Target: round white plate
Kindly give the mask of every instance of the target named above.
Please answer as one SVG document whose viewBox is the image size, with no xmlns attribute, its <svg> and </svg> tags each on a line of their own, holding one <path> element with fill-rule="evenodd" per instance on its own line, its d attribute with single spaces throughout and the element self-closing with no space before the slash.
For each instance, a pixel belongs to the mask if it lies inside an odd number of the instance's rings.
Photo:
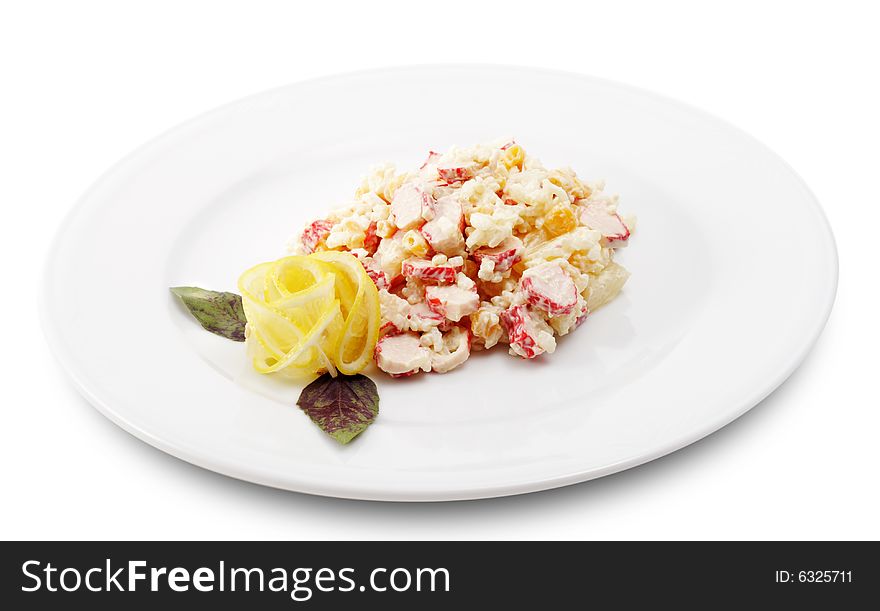
<svg viewBox="0 0 880 611">
<path fill-rule="evenodd" d="M 113 168 L 83 197 L 66 220 L 48 259 L 43 318 L 50 343 L 77 386 L 102 413 L 137 437 L 179 458 L 221 473 L 262 484 L 321 495 L 384 500 L 453 500 L 523 493 L 589 480 L 652 460 L 704 437 L 749 410 L 790 375 L 816 340 L 830 312 L 836 290 L 837 262 L 834 240 L 822 210 L 805 185 L 781 159 L 747 134 L 703 112 L 642 90 L 573 74 L 511 67 L 439 66 L 380 70 L 308 81 L 251 97 L 201 116 L 150 142 Z M 557 353 L 532 361 L 517 360 L 501 349 L 476 355 L 455 372 L 394 380 L 374 373 L 382 401 L 377 422 L 349 446 L 341 447 L 315 427 L 295 405 L 300 388 L 250 372 L 242 345 L 204 332 L 167 290 L 178 284 L 233 291 L 239 273 L 254 263 L 283 256 L 287 241 L 306 221 L 349 199 L 366 167 L 387 160 L 409 169 L 423 160 L 427 150 L 480 142 L 511 135 L 548 166 L 572 166 L 585 180 L 606 179 L 607 191 L 621 194 L 621 210 L 639 216 L 638 231 L 618 259 L 633 273 L 621 296 L 560 343 Z"/>
</svg>

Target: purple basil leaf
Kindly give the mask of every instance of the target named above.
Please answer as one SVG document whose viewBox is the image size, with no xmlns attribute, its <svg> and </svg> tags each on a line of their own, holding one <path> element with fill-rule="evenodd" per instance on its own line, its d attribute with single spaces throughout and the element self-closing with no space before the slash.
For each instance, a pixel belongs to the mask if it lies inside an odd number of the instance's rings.
<svg viewBox="0 0 880 611">
<path fill-rule="evenodd" d="M 231 340 L 241 342 L 245 341 L 245 328 L 246 320 L 240 295 L 228 292 L 216 292 L 194 287 L 172 287 L 171 292 L 181 299 L 190 312 L 206 330 Z"/>
<path fill-rule="evenodd" d="M 298 406 L 325 432 L 342 444 L 346 444 L 363 431 L 375 420 L 379 410 L 379 399 L 376 385 L 372 380 L 360 374 L 349 376 L 339 374 L 335 378 L 325 373 L 304 388 L 297 402 Z"/>
</svg>

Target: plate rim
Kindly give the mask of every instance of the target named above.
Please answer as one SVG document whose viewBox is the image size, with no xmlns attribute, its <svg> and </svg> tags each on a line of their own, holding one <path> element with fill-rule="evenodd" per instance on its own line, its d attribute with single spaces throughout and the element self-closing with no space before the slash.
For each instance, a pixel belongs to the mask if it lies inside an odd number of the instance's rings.
<svg viewBox="0 0 880 611">
<path fill-rule="evenodd" d="M 566 70 L 510 64 L 482 63 L 428 63 L 381 67 L 323 75 L 284 84 L 229 101 L 179 122 L 134 148 L 104 171 L 77 199 L 58 223 L 43 260 L 38 313 L 43 334 L 55 360 L 72 382 L 74 387 L 96 410 L 132 436 L 180 460 L 239 480 L 285 490 L 321 496 L 360 500 L 438 502 L 490 498 L 535 492 L 581 483 L 642 465 L 672 453 L 713 434 L 754 408 L 777 389 L 794 373 L 814 347 L 827 324 L 836 299 L 839 282 L 839 254 L 833 231 L 824 209 L 801 175 L 782 157 L 758 138 L 727 120 L 691 104 L 657 92 L 619 81 Z M 661 445 L 653 451 L 597 468 L 586 468 L 525 483 L 499 483 L 438 491 L 432 490 L 400 492 L 389 487 L 384 490 L 317 481 L 301 476 L 290 478 L 283 483 L 237 467 L 235 461 L 223 462 L 199 456 L 178 445 L 156 436 L 127 420 L 91 391 L 83 380 L 74 358 L 59 339 L 60 331 L 52 318 L 46 297 L 50 291 L 53 262 L 57 257 L 63 237 L 88 204 L 93 195 L 136 159 L 169 136 L 254 100 L 293 88 L 378 74 L 424 70 L 502 70 L 527 74 L 561 76 L 619 89 L 675 106 L 732 130 L 772 156 L 801 187 L 813 211 L 817 213 L 828 240 L 830 274 L 825 302 L 817 323 L 799 351 L 793 352 L 770 383 L 755 392 L 737 408 Z"/>
</svg>

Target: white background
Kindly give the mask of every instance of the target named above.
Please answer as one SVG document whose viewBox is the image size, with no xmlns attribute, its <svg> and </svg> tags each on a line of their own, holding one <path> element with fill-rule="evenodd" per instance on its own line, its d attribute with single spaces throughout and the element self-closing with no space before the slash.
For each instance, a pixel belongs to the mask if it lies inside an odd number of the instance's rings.
<svg viewBox="0 0 880 611">
<path fill-rule="evenodd" d="M 2 538 L 563 538 L 797 538 L 878 539 L 880 449 L 878 239 L 872 235 L 880 223 L 880 108 L 878 14 L 866 3 L 754 2 L 719 3 L 551 2 L 357 2 L 152 2 L 9 2 L 0 7 L 0 197 L 2 204 L 2 397 Z M 66 210 L 101 172 L 140 143 L 202 111 L 261 90 L 323 74 L 397 64 L 461 61 L 514 63 L 583 72 L 651 89 L 703 108 L 747 130 L 781 154 L 804 178 L 827 210 L 840 250 L 840 285 L 835 310 L 814 351 L 787 383 L 743 418 L 692 447 L 638 469 L 561 490 L 489 501 L 420 505 L 370 503 L 325 499 L 268 489 L 218 476 L 162 454 L 114 426 L 78 396 L 53 360 L 39 329 L 36 303 L 42 259 Z"/>
</svg>

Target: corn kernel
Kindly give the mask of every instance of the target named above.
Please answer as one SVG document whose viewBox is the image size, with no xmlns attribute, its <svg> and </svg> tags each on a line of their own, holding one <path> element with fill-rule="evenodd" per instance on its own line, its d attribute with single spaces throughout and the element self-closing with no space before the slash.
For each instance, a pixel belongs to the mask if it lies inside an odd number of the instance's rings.
<svg viewBox="0 0 880 611">
<path fill-rule="evenodd" d="M 590 187 L 585 184 L 579 179 L 575 177 L 575 184 L 572 190 L 571 195 L 575 200 L 580 199 L 585 199 L 589 198 L 592 193 Z"/>
<path fill-rule="evenodd" d="M 547 178 L 551 183 L 564 189 L 568 190 L 570 183 L 567 179 L 556 170 L 550 172 Z"/>
<path fill-rule="evenodd" d="M 555 237 L 572 231 L 577 227 L 577 220 L 573 211 L 570 205 L 560 203 L 553 207 L 545 217 L 543 226 L 546 231 Z"/>
<path fill-rule="evenodd" d="M 383 191 L 380 195 L 386 202 L 391 202 L 396 191 L 400 186 L 408 177 L 407 175 L 402 173 L 397 175 L 385 185 Z"/>
<path fill-rule="evenodd" d="M 548 179 L 551 183 L 564 189 L 572 200 L 585 199 L 589 197 L 591 193 L 590 188 L 586 185 L 569 169 L 556 169 L 550 171 Z"/>
<path fill-rule="evenodd" d="M 408 230 L 404 235 L 402 239 L 402 246 L 407 252 L 415 256 L 423 257 L 428 253 L 429 247 L 424 237 L 418 231 L 412 230 Z"/>
<path fill-rule="evenodd" d="M 521 170 L 525 159 L 525 154 L 523 149 L 519 144 L 514 144 L 505 150 L 502 160 L 505 166 L 509 169 L 515 166 Z"/>
<path fill-rule="evenodd" d="M 503 334 L 498 313 L 498 308 L 491 306 L 484 306 L 470 315 L 472 333 L 478 344 L 482 344 L 486 348 L 490 348 L 499 342 Z"/>
<path fill-rule="evenodd" d="M 383 239 L 391 237 L 396 231 L 396 227 L 388 220 L 377 220 L 376 235 Z"/>
</svg>

